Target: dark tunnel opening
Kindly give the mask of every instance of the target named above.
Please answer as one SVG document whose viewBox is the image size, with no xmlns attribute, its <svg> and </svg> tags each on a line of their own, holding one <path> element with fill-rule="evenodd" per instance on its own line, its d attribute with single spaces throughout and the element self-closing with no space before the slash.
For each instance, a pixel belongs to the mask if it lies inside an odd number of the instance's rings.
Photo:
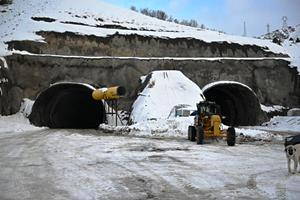
<svg viewBox="0 0 300 200">
<path fill-rule="evenodd" d="M 203 88 L 203 93 L 207 101 L 213 101 L 220 105 L 221 109 L 221 115 L 227 117 L 222 121 L 226 125 L 233 126 L 237 126 L 258 125 L 261 121 L 263 114 L 261 110 L 260 103 L 255 93 L 247 86 L 237 82 L 225 82 L 219 81 L 221 82 L 216 82 Z"/>
<path fill-rule="evenodd" d="M 72 128 L 76 129 L 97 128 L 100 124 L 105 122 L 105 109 L 102 101 L 97 101 L 92 98 L 93 87 L 86 84 L 74 83 L 61 83 L 53 85 L 41 93 L 37 98 L 32 108 L 32 111 L 29 117 L 31 123 L 37 126 L 46 126 L 50 128 Z"/>
</svg>

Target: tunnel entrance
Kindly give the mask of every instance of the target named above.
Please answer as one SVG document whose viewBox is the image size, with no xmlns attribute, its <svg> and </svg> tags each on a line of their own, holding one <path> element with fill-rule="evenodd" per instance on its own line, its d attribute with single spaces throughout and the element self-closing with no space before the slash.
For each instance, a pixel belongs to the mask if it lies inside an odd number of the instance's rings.
<svg viewBox="0 0 300 200">
<path fill-rule="evenodd" d="M 40 94 L 37 98 L 32 108 L 32 111 L 29 117 L 30 122 L 37 126 L 46 126 L 50 128 L 76 128 L 74 129 L 96 128 L 105 121 L 105 109 L 102 101 L 97 101 L 92 98 L 92 92 L 96 89 L 91 86 L 87 84 L 75 83 L 58 83 L 51 86 Z"/>
<path fill-rule="evenodd" d="M 261 110 L 260 103 L 256 95 L 251 88 L 241 83 L 232 81 L 219 81 L 206 85 L 203 89 L 203 93 L 206 98 L 206 100 L 215 102 L 221 106 L 221 115 L 227 117 L 222 121 L 226 125 L 235 126 L 239 126 L 256 125 L 260 123 L 262 118 L 263 114 Z"/>
</svg>

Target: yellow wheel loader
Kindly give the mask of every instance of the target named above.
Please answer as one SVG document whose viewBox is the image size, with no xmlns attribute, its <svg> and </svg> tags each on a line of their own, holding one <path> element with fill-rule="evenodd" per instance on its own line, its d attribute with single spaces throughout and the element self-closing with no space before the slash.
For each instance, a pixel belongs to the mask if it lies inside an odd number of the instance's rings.
<svg viewBox="0 0 300 200">
<path fill-rule="evenodd" d="M 229 146 L 234 146 L 235 144 L 236 138 L 235 129 L 232 127 L 230 127 L 226 130 L 222 129 L 222 123 L 221 119 L 220 106 L 218 105 L 214 102 L 205 101 L 197 104 L 197 110 L 196 115 L 194 119 L 194 125 L 188 127 L 188 139 L 191 141 L 196 141 L 197 144 L 203 144 L 205 139 L 214 138 L 222 138 L 227 140 L 228 147 Z"/>
</svg>

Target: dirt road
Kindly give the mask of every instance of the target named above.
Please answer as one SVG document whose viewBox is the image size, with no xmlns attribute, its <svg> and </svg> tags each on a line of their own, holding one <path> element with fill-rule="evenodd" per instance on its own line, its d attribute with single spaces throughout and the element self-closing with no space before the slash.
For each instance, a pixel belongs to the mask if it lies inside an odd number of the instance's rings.
<svg viewBox="0 0 300 200">
<path fill-rule="evenodd" d="M 184 139 L 157 139 L 109 135 L 104 135 L 101 131 L 91 130 L 57 130 L 41 129 L 43 130 L 30 131 L 19 133 L 0 133 L 0 199 L 125 199 L 261 199 L 297 199 L 300 195 L 300 173 L 293 175 L 287 175 L 286 160 L 282 145 L 276 144 L 267 144 L 261 145 L 245 144 L 229 147 L 222 143 L 199 146 Z"/>
</svg>

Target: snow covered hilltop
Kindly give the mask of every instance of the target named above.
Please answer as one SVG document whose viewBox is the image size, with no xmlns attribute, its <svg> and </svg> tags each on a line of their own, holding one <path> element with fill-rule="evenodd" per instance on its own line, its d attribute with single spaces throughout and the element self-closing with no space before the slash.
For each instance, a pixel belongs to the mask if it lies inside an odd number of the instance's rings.
<svg viewBox="0 0 300 200">
<path fill-rule="evenodd" d="M 1 79 L 9 80 L 1 83 L 2 92 L 0 104 L 0 113 L 9 114 L 17 112 L 22 98 L 35 99 L 37 94 L 51 84 L 60 81 L 84 82 L 94 85 L 111 85 L 118 84 L 127 87 L 128 94 L 121 104 L 122 109 L 129 111 L 137 96 L 137 90 L 140 86 L 139 78 L 155 70 L 179 70 L 201 88 L 210 83 L 217 81 L 227 80 L 240 82 L 250 87 L 256 94 L 263 105 L 279 105 L 295 107 L 300 105 L 300 80 L 297 69 L 291 66 L 288 52 L 281 46 L 265 40 L 228 35 L 217 32 L 185 26 L 152 18 L 129 10 L 116 7 L 98 0 L 75 1 L 69 0 L 13 0 L 12 5 L 0 5 L 0 55 L 4 56 L 9 68 L 0 68 Z"/>
<path fill-rule="evenodd" d="M 69 0 L 26 0 L 14 0 L 12 5 L 1 7 L 0 15 L 2 19 L 1 26 L 1 51 L 7 50 L 26 50 L 32 53 L 43 53 L 71 55 L 86 55 L 91 56 L 95 55 L 124 56 L 156 56 L 160 57 L 165 56 L 174 56 L 178 57 L 191 56 L 203 57 L 208 56 L 233 56 L 237 57 L 272 56 L 276 54 L 282 55 L 286 53 L 281 47 L 270 42 L 251 38 L 247 38 L 227 35 L 222 33 L 196 28 L 189 27 L 153 18 L 125 9 L 120 8 L 110 5 L 98 0 L 88 0 L 84 2 L 76 2 Z M 180 48 L 173 48 L 170 45 L 179 46 Z M 188 52 L 179 51 L 188 48 Z M 3 50 L 3 43 L 5 43 Z"/>
</svg>

